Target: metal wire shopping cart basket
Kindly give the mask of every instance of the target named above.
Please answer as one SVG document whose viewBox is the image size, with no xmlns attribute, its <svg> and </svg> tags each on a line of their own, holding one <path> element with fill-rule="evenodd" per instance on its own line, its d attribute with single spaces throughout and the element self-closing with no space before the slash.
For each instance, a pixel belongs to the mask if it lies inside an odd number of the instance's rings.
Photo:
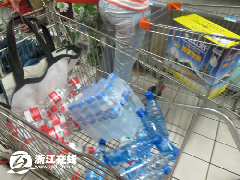
<svg viewBox="0 0 240 180">
<path fill-rule="evenodd" d="M 200 176 L 199 175 L 198 179 L 207 179 L 209 171 L 212 167 L 216 167 L 239 176 L 239 171 L 235 171 L 228 167 L 220 167 L 214 160 L 214 149 L 222 145 L 231 148 L 232 152 L 240 150 L 240 137 L 238 131 L 240 127 L 236 127 L 233 122 L 238 123 L 237 119 L 237 115 L 228 109 L 219 108 L 219 104 L 211 100 L 177 80 L 171 75 L 159 68 L 164 57 L 164 52 L 158 51 L 154 55 L 147 47 L 154 38 L 151 31 L 147 32 L 145 38 L 147 43 L 143 45 L 143 49 L 136 49 L 116 39 L 85 25 L 63 16 L 52 10 L 48 10 L 43 14 L 38 16 L 39 19 L 45 19 L 56 46 L 60 47 L 67 43 L 74 44 L 82 48 L 82 55 L 73 71 L 75 72 L 83 85 L 88 85 L 96 81 L 98 72 L 101 71 L 99 67 L 101 60 L 101 56 L 92 57 L 89 53 L 89 48 L 93 52 L 101 53 L 107 46 L 110 51 L 119 50 L 111 43 L 105 42 L 118 42 L 125 46 L 132 49 L 140 54 L 139 58 L 135 60 L 147 68 L 141 76 L 138 73 L 132 77 L 130 84 L 132 88 L 139 97 L 144 100 L 143 95 L 148 89 L 158 83 L 158 79 L 154 78 L 154 73 L 161 74 L 164 80 L 165 89 L 157 99 L 165 115 L 170 140 L 182 151 L 177 162 L 171 164 L 172 172 L 167 178 L 171 179 L 196 179 L 197 173 L 190 171 L 182 178 L 177 175 L 186 166 L 190 167 L 194 166 L 205 174 Z M 41 154 L 43 148 L 42 144 L 46 144 L 53 149 L 56 149 L 67 155 L 60 147 L 64 148 L 77 156 L 77 164 L 72 168 L 62 168 L 57 166 L 53 169 L 37 169 L 37 171 L 44 174 L 51 179 L 71 179 L 74 175 L 80 179 L 84 179 L 85 172 L 89 169 L 106 179 L 118 179 L 120 178 L 116 171 L 93 158 L 89 155 L 77 152 L 56 140 L 45 134 L 35 127 L 14 114 L 4 107 L 0 106 L 0 136 L 1 144 L 6 148 L 10 148 L 13 152 L 24 150 L 33 158 L 37 155 Z M 75 130 L 71 136 L 74 141 L 89 146 L 98 146 L 83 130 Z M 227 126 L 231 135 L 229 139 L 234 140 L 234 142 L 223 142 L 217 137 L 222 130 L 220 126 Z M 112 140 L 106 144 L 107 151 L 119 147 L 119 140 Z M 23 133 L 38 143 L 36 147 L 24 141 Z M 29 39 L 33 38 L 31 32 L 26 31 L 19 36 L 20 39 Z M 9 122 L 17 124 L 20 133 L 15 136 Z M 83 36 L 84 39 L 92 42 L 87 44 L 82 41 L 75 40 L 76 34 Z M 199 149 L 204 152 L 206 150 L 210 158 L 200 155 L 199 151 L 195 151 L 194 147 Z M 84 27 L 88 31 L 94 32 L 94 37 L 80 30 Z M 156 12 L 162 14 L 167 12 L 165 7 Z M 161 17 L 159 14 L 153 13 L 151 19 Z M 159 30 L 160 34 L 168 36 L 168 32 Z M 199 167 L 202 162 L 207 166 L 204 170 Z M 214 124 L 215 129 L 209 129 L 207 124 Z M 166 38 L 160 36 L 162 41 L 159 42 L 164 45 Z M 88 61 L 89 58 L 94 58 L 94 64 Z M 123 57 L 132 55 L 121 52 Z M 182 165 L 183 160 L 187 160 L 188 164 Z M 2 32 L 0 36 L 4 37 L 6 32 Z M 95 169 L 99 169 L 105 173 L 102 174 Z M 158 153 L 154 147 L 152 153 Z M 75 171 L 79 172 L 80 176 L 76 175 Z M 187 151 L 190 147 L 194 151 Z M 6 154 L 2 154 L 1 157 L 6 157 Z M 202 149 L 196 144 L 201 144 Z M 165 24 L 161 27 L 168 27 Z M 158 62 L 156 64 L 152 63 L 154 61 Z M 212 133 L 207 134 L 208 130 Z M 164 49 L 161 46 L 160 50 Z M 210 141 L 210 144 L 205 143 Z M 122 166 L 127 166 L 127 163 Z M 154 47 L 159 50 L 157 46 Z M 201 127 L 196 129 L 199 125 Z"/>
</svg>

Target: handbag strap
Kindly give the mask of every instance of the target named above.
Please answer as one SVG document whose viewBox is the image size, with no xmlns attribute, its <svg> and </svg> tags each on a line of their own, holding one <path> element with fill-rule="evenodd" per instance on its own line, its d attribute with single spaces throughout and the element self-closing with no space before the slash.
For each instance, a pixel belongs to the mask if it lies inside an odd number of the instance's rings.
<svg viewBox="0 0 240 180">
<path fill-rule="evenodd" d="M 18 16 L 11 19 L 7 25 L 7 36 L 8 48 L 9 60 L 9 64 L 13 73 L 14 78 L 18 87 L 24 85 L 24 72 L 23 67 L 19 58 L 17 48 L 16 41 L 14 33 L 13 21 L 20 19 L 24 20 L 25 22 L 35 35 L 37 40 L 41 46 L 42 49 L 44 54 L 47 58 L 48 63 L 48 67 L 55 63 L 55 58 L 53 58 L 52 53 L 52 52 L 55 48 L 52 39 L 48 30 L 44 24 L 40 23 L 40 22 L 37 18 L 33 17 L 29 17 L 27 18 L 21 15 Z M 36 27 L 30 22 L 33 21 L 40 25 L 42 28 L 45 39 L 45 40 L 48 44 L 45 43 L 43 39 L 38 32 Z"/>
</svg>

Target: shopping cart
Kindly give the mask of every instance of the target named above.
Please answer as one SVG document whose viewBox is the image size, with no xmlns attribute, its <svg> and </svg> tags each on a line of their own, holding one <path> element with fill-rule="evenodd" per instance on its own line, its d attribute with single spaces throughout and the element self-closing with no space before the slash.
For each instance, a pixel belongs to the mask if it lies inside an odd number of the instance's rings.
<svg viewBox="0 0 240 180">
<path fill-rule="evenodd" d="M 165 90 L 162 91 L 161 96 L 156 97 L 165 115 L 170 140 L 181 150 L 179 158 L 175 162 L 170 164 L 172 168 L 172 173 L 165 179 L 206 179 L 213 166 L 221 169 L 236 176 L 240 176 L 239 171 L 227 166 L 221 167 L 215 160 L 214 150 L 218 149 L 219 145 L 229 148 L 233 151 L 239 153 L 240 147 L 240 137 L 238 131 L 240 127 L 236 127 L 232 120 L 237 123 L 237 115 L 231 112 L 226 110 L 225 114 L 221 112 L 217 104 L 196 91 L 193 90 L 166 72 L 157 64 L 157 69 L 152 62 L 154 60 L 160 63 L 164 55 L 154 54 L 148 49 L 136 49 L 116 39 L 85 25 L 63 16 L 59 14 L 54 10 L 49 9 L 43 14 L 37 17 L 41 19 L 47 18 L 48 28 L 53 38 L 56 47 L 61 47 L 67 43 L 74 44 L 82 48 L 82 55 L 73 71 L 78 77 L 83 85 L 87 86 L 93 82 L 96 82 L 100 71 L 101 56 L 96 56 L 92 57 L 89 53 L 89 49 L 100 54 L 108 47 L 109 53 L 118 50 L 112 43 L 117 42 L 139 53 L 139 58 L 133 58 L 146 68 L 141 76 L 138 74 L 133 76 L 130 83 L 131 87 L 140 98 L 144 101 L 144 93 L 151 87 L 157 84 L 159 80 L 153 77 L 155 73 L 161 74 L 161 80 L 164 80 Z M 121 179 L 116 171 L 120 168 L 129 166 L 127 163 L 114 169 L 109 167 L 88 155 L 75 151 L 44 133 L 18 116 L 14 114 L 6 108 L 0 106 L 0 141 L 3 146 L 10 149 L 14 152 L 24 150 L 32 157 L 34 165 L 36 155 L 43 155 L 44 144 L 67 155 L 61 148 L 65 149 L 77 156 L 77 164 L 71 168 L 66 168 L 57 166 L 53 169 L 42 168 L 36 169 L 38 173 L 45 175 L 48 179 L 73 179 L 73 175 L 83 180 L 88 168 L 105 179 Z M 91 139 L 83 130 L 76 129 L 71 136 L 73 141 L 84 145 L 97 147 L 98 144 Z M 221 126 L 227 126 L 229 130 L 231 142 L 223 142 L 216 136 L 223 130 Z M 117 148 L 119 145 L 119 140 L 113 140 L 106 143 L 107 151 Z M 75 33 L 80 34 L 92 42 L 87 45 L 82 41 L 75 40 Z M 22 40 L 34 38 L 31 32 L 24 32 L 19 36 Z M 179 175 L 179 172 L 183 172 L 185 166 L 197 168 L 197 171 L 193 171 L 186 172 L 184 176 Z M 39 143 L 34 146 L 25 141 L 24 135 Z M 195 147 L 203 151 L 207 149 L 209 157 L 207 158 L 194 149 Z M 18 127 L 18 136 L 15 136 L 13 129 L 9 122 L 16 124 Z M 93 36 L 81 31 L 82 27 L 86 28 L 86 32 L 92 31 L 95 35 Z M 145 34 L 149 41 L 156 38 L 150 36 L 150 32 Z M 9 154 L 3 153 L 0 157 L 7 159 L 9 158 Z M 154 154 L 159 153 L 155 147 L 150 151 Z M 122 52 L 122 58 L 132 55 Z M 210 124 L 214 124 L 214 129 L 209 129 Z M 7 32 L 1 32 L 1 37 L 5 36 Z M 202 169 L 200 165 L 203 163 L 207 166 Z M 95 64 L 89 62 L 93 57 Z M 96 169 L 100 169 L 104 173 L 100 173 Z M 194 151 L 188 151 L 189 146 Z M 198 148 L 200 143 L 203 149 Z M 186 164 L 181 163 L 185 160 L 187 160 Z M 164 12 L 165 7 L 159 11 Z M 212 133 L 207 134 L 208 130 Z M 75 174 L 77 171 L 80 175 Z M 169 34 L 165 33 L 166 37 Z M 240 165 L 234 164 L 238 167 Z M 30 13 L 24 15 L 30 15 Z M 210 144 L 205 142 L 211 142 Z"/>
</svg>

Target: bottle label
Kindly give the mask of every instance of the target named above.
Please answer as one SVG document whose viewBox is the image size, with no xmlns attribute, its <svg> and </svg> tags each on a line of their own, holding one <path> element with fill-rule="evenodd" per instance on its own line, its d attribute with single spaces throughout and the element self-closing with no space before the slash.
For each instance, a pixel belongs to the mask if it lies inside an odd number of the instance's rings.
<svg viewBox="0 0 240 180">
<path fill-rule="evenodd" d="M 66 121 L 66 120 L 65 116 L 61 113 L 57 114 L 50 116 L 51 121 L 52 119 L 53 126 L 63 123 L 67 122 Z"/>
<path fill-rule="evenodd" d="M 115 102 L 113 106 L 108 110 L 107 109 L 106 113 L 111 119 L 114 119 L 118 117 L 121 111 L 120 106 L 120 105 Z"/>
<path fill-rule="evenodd" d="M 48 134 L 52 137 L 56 139 L 60 139 L 60 138 L 64 137 L 64 134 L 62 129 L 60 125 L 57 125 L 52 128 L 50 128 L 49 132 L 48 130 Z"/>
<path fill-rule="evenodd" d="M 24 111 L 24 115 L 26 120 L 31 123 L 35 121 L 41 120 L 42 118 L 41 114 L 40 113 L 38 108 L 36 108 L 38 107 L 34 108 Z"/>
<path fill-rule="evenodd" d="M 73 79 L 68 82 L 68 83 L 72 85 L 74 91 L 75 90 L 80 89 L 82 85 L 80 83 L 77 77 L 74 77 Z"/>
<path fill-rule="evenodd" d="M 128 99 L 124 93 L 123 93 L 120 99 L 120 103 L 123 107 L 128 101 Z"/>
<path fill-rule="evenodd" d="M 55 104 L 59 103 L 65 96 L 63 92 L 59 87 L 58 89 L 53 92 L 50 94 L 49 93 L 49 97 L 53 100 Z"/>
<path fill-rule="evenodd" d="M 99 122 L 101 122 L 107 120 L 108 118 L 106 114 L 100 111 L 96 114 L 96 116 Z"/>
<path fill-rule="evenodd" d="M 67 102 L 63 103 L 60 103 L 60 107 L 59 110 L 63 112 L 67 111 L 68 109 L 68 105 L 73 102 L 74 99 L 70 97 L 69 96 L 68 101 L 71 103 L 65 103 Z"/>
<path fill-rule="evenodd" d="M 128 84 L 126 84 L 124 90 L 124 92 L 123 92 L 125 96 L 129 96 L 132 90 L 131 89 Z"/>
</svg>

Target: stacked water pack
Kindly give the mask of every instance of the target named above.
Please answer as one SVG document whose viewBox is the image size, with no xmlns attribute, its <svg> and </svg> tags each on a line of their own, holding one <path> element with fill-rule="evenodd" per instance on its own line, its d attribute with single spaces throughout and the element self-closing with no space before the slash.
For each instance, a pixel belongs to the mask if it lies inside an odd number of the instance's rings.
<svg viewBox="0 0 240 180">
<path fill-rule="evenodd" d="M 113 73 L 109 75 L 107 80 L 103 78 L 99 80 L 97 84 L 93 83 L 87 88 L 82 89 L 83 96 L 78 100 L 76 102 L 69 105 L 69 109 L 71 112 L 73 120 L 94 140 L 98 143 L 101 138 L 108 142 L 112 139 L 119 139 L 124 136 L 132 137 L 137 131 L 138 127 L 141 123 L 140 119 L 136 113 L 137 109 L 144 108 L 144 106 L 140 99 L 136 96 L 132 90 L 126 82 L 119 78 Z"/>
</svg>

